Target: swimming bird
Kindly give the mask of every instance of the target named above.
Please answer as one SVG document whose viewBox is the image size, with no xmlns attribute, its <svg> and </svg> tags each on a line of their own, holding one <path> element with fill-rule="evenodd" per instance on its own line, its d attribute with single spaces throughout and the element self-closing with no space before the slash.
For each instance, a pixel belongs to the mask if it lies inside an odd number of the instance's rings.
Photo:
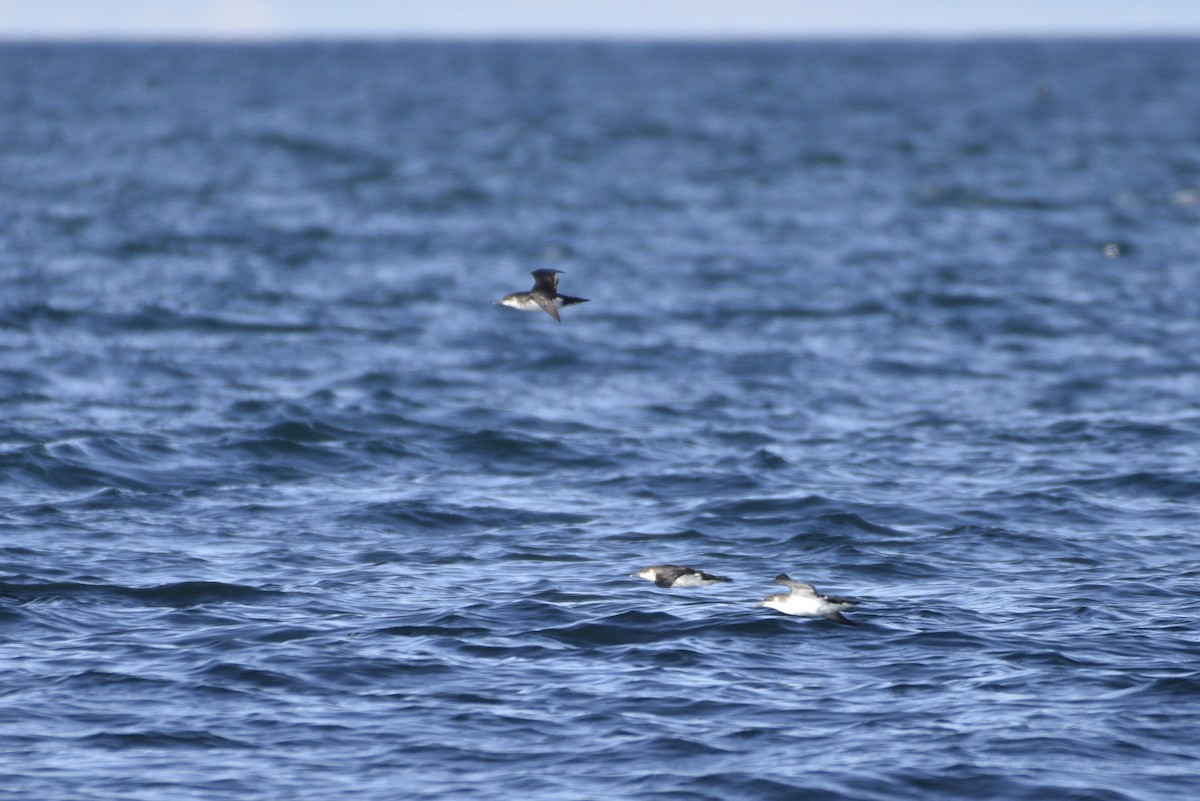
<svg viewBox="0 0 1200 801">
<path fill-rule="evenodd" d="M 643 568 L 634 576 L 653 581 L 657 586 L 665 588 L 676 587 L 690 587 L 710 585 L 719 582 L 731 582 L 732 578 L 710 574 L 706 572 L 685 566 L 671 565 L 660 565 Z"/>
<path fill-rule="evenodd" d="M 539 269 L 531 273 L 535 279 L 535 283 L 531 291 L 511 293 L 503 297 L 499 304 L 524 311 L 544 310 L 557 321 L 561 322 L 558 308 L 586 302 L 590 299 L 562 295 L 557 292 L 560 271 L 551 269 Z"/>
<path fill-rule="evenodd" d="M 787 574 L 781 573 L 774 579 L 775 583 L 782 584 L 790 588 L 790 592 L 771 595 L 763 601 L 762 605 L 790 615 L 805 616 L 820 616 L 839 623 L 852 623 L 840 613 L 859 604 L 855 600 L 821 594 L 810 584 L 793 580 Z"/>
</svg>

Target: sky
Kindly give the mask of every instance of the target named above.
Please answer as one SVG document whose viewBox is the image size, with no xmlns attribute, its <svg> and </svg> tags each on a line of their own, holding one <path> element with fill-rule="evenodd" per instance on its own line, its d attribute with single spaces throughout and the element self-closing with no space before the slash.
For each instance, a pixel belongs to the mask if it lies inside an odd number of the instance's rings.
<svg viewBox="0 0 1200 801">
<path fill-rule="evenodd" d="M 728 38 L 858 36 L 1155 35 L 1200 35 L 1200 0 L 0 0 L 0 38 L 264 39 L 330 37 L 527 37 Z"/>
</svg>

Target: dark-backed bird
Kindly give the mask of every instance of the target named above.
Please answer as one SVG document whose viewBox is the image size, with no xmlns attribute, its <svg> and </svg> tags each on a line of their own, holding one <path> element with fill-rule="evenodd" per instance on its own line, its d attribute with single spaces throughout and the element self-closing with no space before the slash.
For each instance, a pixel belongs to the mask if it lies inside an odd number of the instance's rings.
<svg viewBox="0 0 1200 801">
<path fill-rule="evenodd" d="M 810 584 L 793 580 L 786 574 L 780 573 L 773 582 L 790 587 L 790 592 L 770 595 L 762 602 L 763 606 L 775 609 L 789 615 L 823 617 L 841 623 L 851 623 L 840 613 L 855 606 L 860 602 L 851 599 L 821 594 Z"/>
<path fill-rule="evenodd" d="M 557 290 L 560 271 L 551 269 L 539 269 L 531 273 L 536 280 L 531 291 L 511 293 L 505 296 L 498 302 L 502 305 L 524 311 L 532 311 L 543 310 L 557 321 L 562 322 L 558 309 L 567 306 L 587 302 L 588 299 L 559 294 Z"/>
<path fill-rule="evenodd" d="M 689 567 L 676 565 L 660 565 L 642 568 L 635 576 L 652 581 L 658 586 L 663 588 L 704 586 L 720 582 L 732 582 L 731 578 L 715 575 Z"/>
</svg>

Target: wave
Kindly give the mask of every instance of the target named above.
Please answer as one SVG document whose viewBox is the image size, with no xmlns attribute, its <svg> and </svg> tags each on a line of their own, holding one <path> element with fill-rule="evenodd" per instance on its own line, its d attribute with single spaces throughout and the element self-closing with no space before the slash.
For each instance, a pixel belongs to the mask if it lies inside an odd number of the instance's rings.
<svg viewBox="0 0 1200 801">
<path fill-rule="evenodd" d="M 212 581 L 183 581 L 148 587 L 133 587 L 111 584 L 97 584 L 78 582 L 17 583 L 0 581 L 0 595 L 24 604 L 29 603 L 65 600 L 93 601 L 106 603 L 125 601 L 144 606 L 182 608 L 220 604 L 259 605 L 279 603 L 287 596 L 283 591 L 262 589 L 250 586 Z"/>
</svg>

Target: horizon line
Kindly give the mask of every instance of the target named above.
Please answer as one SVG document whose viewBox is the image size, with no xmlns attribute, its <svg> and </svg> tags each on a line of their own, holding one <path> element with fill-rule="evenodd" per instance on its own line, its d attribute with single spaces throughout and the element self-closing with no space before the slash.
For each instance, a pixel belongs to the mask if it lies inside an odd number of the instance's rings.
<svg viewBox="0 0 1200 801">
<path fill-rule="evenodd" d="M 671 43 L 690 44 L 880 41 L 886 42 L 1021 41 L 1187 40 L 1200 38 L 1200 29 L 1176 30 L 1143 29 L 1130 31 L 1102 30 L 964 30 L 958 31 L 897 31 L 741 32 L 729 34 L 679 31 L 601 32 L 493 31 L 489 32 L 441 31 L 372 33 L 367 31 L 327 33 L 313 32 L 140 32 L 106 33 L 0 32 L 0 44 L 241 44 L 431 42 L 460 43 Z"/>
</svg>

